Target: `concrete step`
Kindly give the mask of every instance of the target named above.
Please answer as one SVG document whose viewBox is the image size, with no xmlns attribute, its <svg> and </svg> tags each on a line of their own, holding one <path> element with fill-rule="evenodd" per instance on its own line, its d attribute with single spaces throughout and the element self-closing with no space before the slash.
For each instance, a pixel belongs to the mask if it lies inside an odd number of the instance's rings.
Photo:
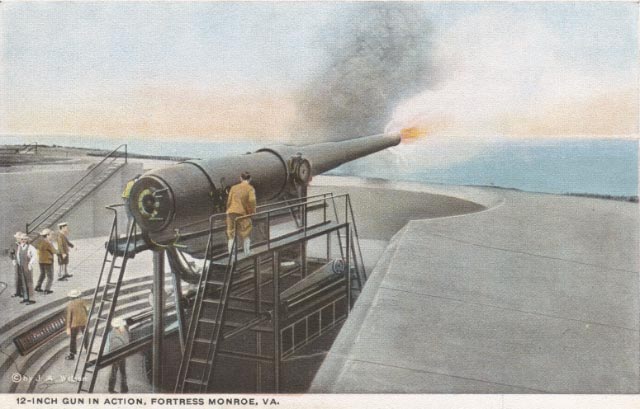
<svg viewBox="0 0 640 409">
<path fill-rule="evenodd" d="M 11 376 L 16 373 L 27 374 L 31 377 L 34 377 L 41 373 L 45 373 L 48 367 L 55 362 L 61 360 L 68 348 L 69 342 L 66 333 L 61 333 L 42 346 L 32 353 L 27 356 L 20 356 L 17 351 L 14 345 L 10 343 L 9 348 L 4 348 L 3 351 L 11 362 L 5 369 L 0 372 L 0 392 L 6 392 L 6 386 L 9 385 L 9 392 L 15 393 L 26 392 L 32 392 L 37 384 L 37 379 L 34 379 L 29 382 L 12 382 Z M 133 301 L 117 308 L 114 317 L 119 317 L 125 319 L 129 316 L 138 314 L 143 303 L 142 301 Z M 175 305 L 170 305 L 167 314 L 171 314 L 175 315 Z M 98 347 L 101 337 L 98 335 L 94 341 L 94 348 Z M 102 323 L 98 327 L 98 334 L 102 333 L 104 326 Z M 78 347 L 81 342 L 82 336 L 78 335 Z M 63 374 L 71 377 L 72 369 L 69 374 Z"/>
<path fill-rule="evenodd" d="M 58 354 L 63 355 L 68 348 L 69 342 L 66 333 L 62 333 L 47 343 L 47 348 L 42 349 L 41 353 L 33 353 L 26 357 L 19 357 L 16 361 L 17 371 L 9 370 L 10 374 L 7 374 L 1 378 L 4 385 L 0 387 L 4 393 L 7 385 L 10 387 L 5 392 L 16 393 L 26 393 L 34 380 L 29 381 L 13 382 L 11 379 L 14 373 L 21 373 L 31 378 L 35 377 L 36 373 L 32 368 L 40 368 L 48 361 L 54 359 Z"/>
<path fill-rule="evenodd" d="M 0 351 L 4 352 L 0 356 L 0 373 L 4 373 L 16 358 L 20 356 L 13 342 L 13 338 L 28 328 L 45 319 L 49 316 L 55 314 L 62 309 L 69 298 L 63 297 L 63 298 L 41 305 L 36 309 L 32 310 L 30 314 L 21 316 L 20 318 L 11 321 L 0 328 Z M 145 304 L 148 306 L 148 302 L 147 298 L 142 298 L 145 291 L 149 294 L 152 281 L 152 276 L 146 276 L 129 280 L 121 288 L 121 294 L 125 295 L 122 300 L 119 299 L 118 306 L 116 306 L 116 315 L 132 315 L 138 312 L 136 309 L 143 308 Z M 85 290 L 82 297 L 87 297 L 93 293 L 93 290 Z"/>
<path fill-rule="evenodd" d="M 53 310 L 57 311 L 57 307 L 61 307 L 65 305 L 69 299 L 65 295 L 60 298 L 54 299 L 45 304 L 36 304 L 37 308 L 31 309 L 28 313 L 9 321 L 0 327 L 0 349 L 8 337 L 13 337 L 26 328 L 45 318 L 51 314 Z M 130 290 L 134 291 L 139 285 L 150 285 L 153 279 L 151 275 L 139 277 L 129 279 L 124 281 L 121 288 L 121 294 L 126 293 Z M 95 288 L 89 288 L 82 291 L 81 297 L 85 298 L 92 297 Z M 171 274 L 166 274 L 166 279 L 171 280 Z M 101 291 L 103 287 L 101 286 L 98 291 Z"/>
</svg>

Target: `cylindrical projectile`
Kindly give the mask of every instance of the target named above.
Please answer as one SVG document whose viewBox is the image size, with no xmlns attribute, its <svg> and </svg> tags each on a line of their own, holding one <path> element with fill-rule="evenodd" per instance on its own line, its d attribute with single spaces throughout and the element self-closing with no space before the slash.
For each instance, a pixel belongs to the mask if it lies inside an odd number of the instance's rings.
<svg viewBox="0 0 640 409">
<path fill-rule="evenodd" d="M 307 185 L 311 175 L 320 174 L 348 162 L 398 144 L 400 140 L 400 134 L 382 134 L 338 142 L 329 142 L 304 146 L 276 146 L 261 149 L 253 153 L 214 159 L 192 160 L 152 171 L 145 174 L 135 183 L 130 192 L 130 211 L 143 231 L 156 241 L 161 242 L 177 234 L 187 234 L 193 230 L 188 227 L 207 223 L 210 215 L 225 211 L 227 193 L 229 188 L 240 181 L 240 174 L 247 171 L 251 174 L 258 205 L 279 199 L 294 185 Z"/>
</svg>

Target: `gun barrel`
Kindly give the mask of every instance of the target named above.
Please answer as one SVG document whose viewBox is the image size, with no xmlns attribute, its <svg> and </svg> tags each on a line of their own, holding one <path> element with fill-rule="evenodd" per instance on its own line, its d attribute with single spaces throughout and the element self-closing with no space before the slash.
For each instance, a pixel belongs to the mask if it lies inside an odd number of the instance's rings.
<svg viewBox="0 0 640 409">
<path fill-rule="evenodd" d="M 243 172 L 250 172 L 258 203 L 262 204 L 281 198 L 294 183 L 306 184 L 312 175 L 318 175 L 346 163 L 400 143 L 400 134 L 382 134 L 336 142 L 327 142 L 303 146 L 289 146 L 283 145 L 264 148 L 252 153 L 235 156 L 187 161 L 146 173 L 135 183 L 130 192 L 129 209 L 143 231 L 154 236 L 154 240 L 159 241 L 175 235 L 175 232 L 198 223 L 205 223 L 212 214 L 224 212 L 226 208 L 226 194 L 231 186 L 239 182 L 239 175 Z"/>
<path fill-rule="evenodd" d="M 396 145 L 400 143 L 400 134 L 382 134 L 337 142 L 327 142 L 303 147 L 300 151 L 311 163 L 311 168 L 314 175 L 320 174 L 337 167 L 348 162 Z"/>
</svg>

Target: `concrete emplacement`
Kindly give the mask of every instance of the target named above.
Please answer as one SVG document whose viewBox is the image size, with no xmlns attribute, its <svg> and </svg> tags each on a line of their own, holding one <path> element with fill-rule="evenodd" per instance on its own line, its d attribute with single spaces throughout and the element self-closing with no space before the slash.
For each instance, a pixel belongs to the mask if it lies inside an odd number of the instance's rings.
<svg viewBox="0 0 640 409">
<path fill-rule="evenodd" d="M 638 204 L 607 200 L 528 193 L 490 188 L 432 186 L 332 177 L 316 177 L 309 194 L 319 191 L 349 192 L 354 203 L 365 259 L 374 272 L 310 387 L 310 392 L 333 393 L 639 393 L 638 273 Z M 98 239 L 93 247 L 78 239 L 81 250 L 68 268 L 87 289 L 94 285 L 104 247 Z M 8 320 L 28 319 L 29 313 L 6 294 L 0 299 Z M 64 298 L 66 283 L 58 283 L 50 297 L 38 296 L 39 303 Z M 70 370 L 62 359 L 49 364 L 47 373 L 66 373 Z M 75 392 L 72 384 L 46 385 L 48 392 Z M 141 257 L 134 269 L 151 273 L 150 258 Z M 143 383 L 133 382 L 132 392 L 148 392 Z M 11 271 L 7 257 L 2 262 L 4 274 Z M 28 360 L 22 360 L 22 368 L 29 372 Z"/>
</svg>

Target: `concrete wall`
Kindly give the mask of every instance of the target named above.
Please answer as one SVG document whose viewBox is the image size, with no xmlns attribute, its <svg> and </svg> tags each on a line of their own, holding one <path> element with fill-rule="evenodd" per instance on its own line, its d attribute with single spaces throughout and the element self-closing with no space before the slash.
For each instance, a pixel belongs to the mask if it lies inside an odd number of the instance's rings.
<svg viewBox="0 0 640 409">
<path fill-rule="evenodd" d="M 86 174 L 87 170 L 39 170 L 24 172 L 0 173 L 0 194 L 3 199 L 0 211 L 0 253 L 5 254 L 7 249 L 13 241 L 13 236 L 16 231 L 25 231 L 25 225 L 45 209 L 65 191 Z M 136 175 L 142 173 L 143 168 L 141 163 L 129 163 L 121 168 L 100 186 L 62 217 L 62 221 L 69 223 L 71 233 L 69 238 L 81 238 L 105 235 L 109 233 L 112 222 L 112 212 L 105 209 L 108 204 L 121 203 L 121 195 L 126 182 Z M 118 229 L 124 229 L 126 224 L 126 217 L 119 217 L 123 219 Z"/>
</svg>

